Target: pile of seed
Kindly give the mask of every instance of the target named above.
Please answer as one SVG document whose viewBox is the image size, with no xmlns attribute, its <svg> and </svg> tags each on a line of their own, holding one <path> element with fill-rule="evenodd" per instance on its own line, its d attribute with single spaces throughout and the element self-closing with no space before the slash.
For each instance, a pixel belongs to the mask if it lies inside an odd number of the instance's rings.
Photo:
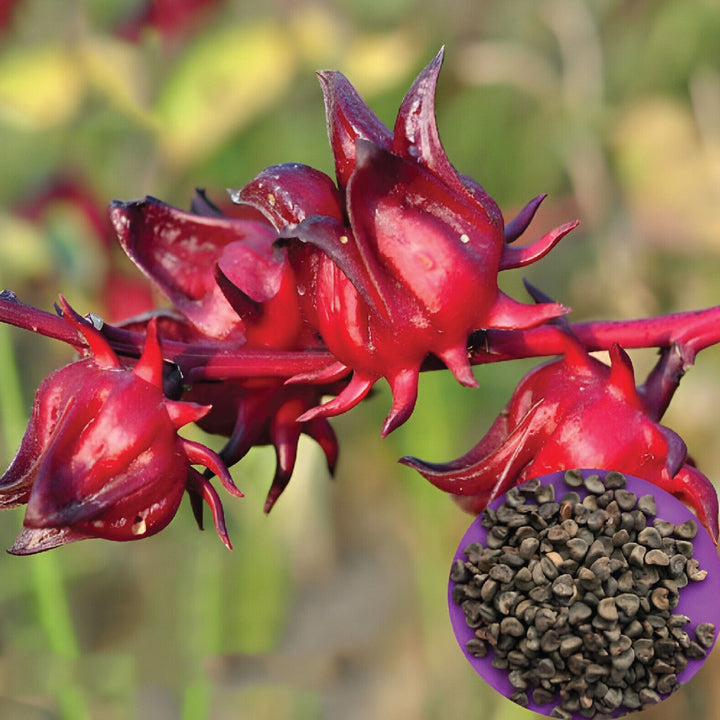
<svg viewBox="0 0 720 720">
<path fill-rule="evenodd" d="M 492 652 L 492 666 L 506 670 L 514 691 L 509 698 L 521 705 L 557 702 L 550 716 L 567 719 L 576 714 L 597 719 L 650 706 L 680 686 L 677 677 L 691 659 L 703 658 L 714 642 L 715 626 L 709 623 L 698 624 L 691 638 L 686 629 L 691 619 L 675 613 L 681 589 L 691 582 L 703 581 L 707 573 L 693 556 L 697 525 L 692 519 L 678 525 L 658 518 L 653 495 L 637 496 L 626 489 L 625 477 L 618 472 L 583 477 L 579 470 L 564 473 L 568 492 L 557 500 L 554 486 L 531 480 L 508 491 L 503 505 L 484 512 L 481 523 L 488 531 L 485 547 L 474 542 L 463 550 L 467 560 L 456 559 L 450 573 L 453 601 L 462 608 L 468 626 L 474 629 L 474 637 L 465 644 L 469 653 L 480 658 Z M 588 493 L 582 500 L 574 489 L 583 486 Z"/>
</svg>

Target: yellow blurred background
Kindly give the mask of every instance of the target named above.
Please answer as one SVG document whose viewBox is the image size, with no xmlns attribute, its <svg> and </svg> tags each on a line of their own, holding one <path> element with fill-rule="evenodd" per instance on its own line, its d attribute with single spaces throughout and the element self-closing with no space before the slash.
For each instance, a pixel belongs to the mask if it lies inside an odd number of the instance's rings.
<svg viewBox="0 0 720 720">
<path fill-rule="evenodd" d="M 59 178 L 71 179 L 102 208 L 110 201 L 152 195 L 184 208 L 196 186 L 218 201 L 271 164 L 295 160 L 332 172 L 322 99 L 313 71 L 329 67 L 343 71 L 388 125 L 417 72 L 445 45 L 446 57 L 437 99 L 439 129 L 450 160 L 494 195 L 507 217 L 541 191 L 550 194 L 526 236 L 529 242 L 561 222 L 578 218 L 583 222 L 552 254 L 527 271 L 504 274 L 504 290 L 523 300 L 522 276 L 574 310 L 571 319 L 630 318 L 720 304 L 720 5 L 714 0 L 299 0 L 207 2 L 184 23 L 172 26 L 168 3 L 156 2 L 143 23 L 144 2 L 122 0 L 16 0 L 0 31 L 0 285 L 26 301 L 48 310 L 61 290 L 80 312 L 104 313 L 101 285 L 111 261 L 132 272 L 119 253 L 104 246 L 84 211 L 60 199 L 33 216 L 27 207 Z M 470 519 L 418 475 L 395 463 L 405 453 L 440 462 L 462 454 L 480 438 L 532 361 L 476 369 L 480 390 L 461 389 L 446 372 L 422 378 L 418 406 L 410 422 L 382 441 L 378 432 L 391 400 L 385 386 L 363 405 L 333 422 L 342 443 L 336 480 L 329 480 L 316 445 L 303 441 L 294 480 L 268 518 L 261 511 L 275 462 L 271 449 L 259 448 L 232 470 L 246 498 L 224 502 L 235 550 L 227 553 L 212 532 L 198 533 L 186 503 L 165 532 L 139 543 L 82 542 L 33 558 L 0 557 L 0 718 L 84 720 L 297 720 L 436 719 L 531 720 L 534 716 L 485 688 L 455 645 L 445 607 L 448 566 Z M 68 348 L 14 329 L 0 328 L 0 466 L 6 467 L 18 446 L 39 381 L 71 358 Z M 712 479 L 720 478 L 720 352 L 710 348 L 685 378 L 664 422 L 683 436 L 700 468 Z M 693 682 L 643 718 L 720 718 L 720 659 L 716 650 Z M 0 546 L 8 547 L 21 525 L 22 513 L 7 512 L 0 523 Z M 652 351 L 633 353 L 639 381 L 655 360 Z"/>
</svg>

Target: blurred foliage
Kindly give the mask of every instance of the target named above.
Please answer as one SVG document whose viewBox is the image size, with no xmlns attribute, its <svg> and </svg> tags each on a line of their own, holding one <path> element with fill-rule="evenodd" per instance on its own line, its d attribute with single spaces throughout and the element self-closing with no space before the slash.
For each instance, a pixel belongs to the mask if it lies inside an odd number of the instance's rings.
<svg viewBox="0 0 720 720">
<path fill-rule="evenodd" d="M 82 312 L 103 311 L 102 282 L 110 262 L 120 262 L 82 212 L 60 199 L 38 218 L 18 210 L 61 177 L 88 189 L 99 204 L 151 194 L 184 208 L 198 185 L 218 201 L 270 164 L 297 160 L 330 172 L 322 99 L 312 71 L 326 67 L 342 69 L 388 125 L 415 74 L 444 43 L 448 49 L 437 100 L 439 129 L 451 160 L 495 196 L 507 216 L 540 191 L 550 194 L 527 237 L 579 216 L 582 226 L 527 274 L 532 282 L 574 309 L 573 318 L 630 317 L 714 305 L 720 295 L 720 7 L 714 0 L 375 0 L 285 0 L 208 2 L 189 24 L 170 34 L 148 24 L 131 43 L 125 30 L 145 4 L 123 0 L 16 0 L 0 34 L 0 283 L 25 300 L 49 309 L 59 290 Z M 262 516 L 262 501 L 273 470 L 272 452 L 256 450 L 232 471 L 247 498 L 226 503 L 235 552 L 228 555 L 211 533 L 197 534 L 187 506 L 161 535 L 129 546 L 89 541 L 34 558 L 0 558 L 0 717 L 131 720 L 424 718 L 520 719 L 531 716 L 481 685 L 455 645 L 445 609 L 447 565 L 470 519 L 418 476 L 394 463 L 404 453 L 438 461 L 458 456 L 478 440 L 532 362 L 477 368 L 480 391 L 462 389 L 444 372 L 423 377 L 417 411 L 407 424 L 381 443 L 378 430 L 390 400 L 386 388 L 335 424 L 343 446 L 337 479 L 330 483 L 313 443 L 304 443 L 294 480 L 270 517 Z M 66 348 L 12 329 L 0 328 L 1 465 L 7 465 L 23 431 L 35 388 L 46 374 L 71 358 Z M 705 351 L 684 381 L 665 421 L 683 436 L 705 474 L 720 478 L 718 350 Z M 691 685 L 642 717 L 652 720 L 682 716 L 715 720 L 720 703 L 717 650 Z M 10 546 L 22 516 L 10 511 L 0 525 L 0 544 Z M 522 298 L 521 273 L 506 273 L 505 290 Z M 650 353 L 635 354 L 639 376 L 654 361 Z"/>
</svg>

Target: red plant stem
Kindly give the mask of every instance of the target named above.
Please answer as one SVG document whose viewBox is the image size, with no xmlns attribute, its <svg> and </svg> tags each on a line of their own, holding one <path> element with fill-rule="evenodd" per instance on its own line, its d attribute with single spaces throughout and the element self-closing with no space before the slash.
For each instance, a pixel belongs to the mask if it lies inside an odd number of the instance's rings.
<svg viewBox="0 0 720 720">
<path fill-rule="evenodd" d="M 219 341 L 197 344 L 162 339 L 163 356 L 177 364 L 188 382 L 247 377 L 290 377 L 297 374 L 316 372 L 332 364 L 335 360 L 331 353 L 317 349 L 294 351 L 254 350 L 239 345 L 229 346 Z M 590 321 L 570 323 L 567 327 L 589 351 L 608 350 L 615 342 L 625 348 L 663 348 L 676 345 L 682 348 L 686 366 L 690 364 L 698 351 L 720 342 L 720 305 L 710 308 L 641 319 L 613 321 Z M 522 330 L 490 330 L 476 334 L 471 354 L 471 363 L 478 364 L 524 358 L 558 355 L 563 352 L 562 329 L 550 323 L 539 327 Z M 85 342 L 61 317 L 21 303 L 9 290 L 0 293 L 0 321 L 73 345 L 79 350 L 85 348 Z M 139 356 L 144 342 L 144 335 L 107 324 L 101 330 L 115 351 L 120 355 Z M 429 360 L 423 369 L 436 369 L 443 366 L 437 361 Z"/>
<path fill-rule="evenodd" d="M 661 349 L 659 358 L 655 366 L 651 371 L 645 381 L 639 388 L 644 403 L 650 417 L 657 421 L 661 419 L 669 404 L 686 370 L 694 363 L 694 352 L 687 350 L 687 346 L 675 344 Z"/>
<path fill-rule="evenodd" d="M 676 313 L 649 318 L 614 321 L 591 321 L 571 323 L 567 326 L 588 351 L 606 350 L 616 343 L 626 349 L 637 348 L 657 348 L 681 345 L 693 354 L 720 341 L 720 305 L 705 309 Z M 490 330 L 485 333 L 485 345 L 473 350 L 471 361 L 476 364 L 529 357 L 561 354 L 561 329 L 551 323 L 542 326 L 525 330 Z"/>
<path fill-rule="evenodd" d="M 284 351 L 247 348 L 239 344 L 232 344 L 221 341 L 209 341 L 205 344 L 180 342 L 161 338 L 163 357 L 177 364 L 186 381 L 190 383 L 206 380 L 218 380 L 241 377 L 289 377 L 296 374 L 316 371 L 333 363 L 335 359 L 331 353 L 322 350 Z M 144 334 L 130 331 L 106 324 L 101 331 L 115 351 L 121 355 L 139 356 L 144 343 Z"/>
<path fill-rule="evenodd" d="M 58 316 L 25 304 L 21 303 L 11 291 L 4 290 L 0 294 L 0 322 L 8 324 L 31 331 L 49 338 L 57 339 L 79 348 L 85 345 L 73 328 Z"/>
</svg>

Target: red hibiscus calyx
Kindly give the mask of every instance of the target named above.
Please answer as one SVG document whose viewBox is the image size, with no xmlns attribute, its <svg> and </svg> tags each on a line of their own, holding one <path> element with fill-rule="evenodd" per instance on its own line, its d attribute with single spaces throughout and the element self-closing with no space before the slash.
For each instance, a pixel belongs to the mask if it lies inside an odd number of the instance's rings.
<svg viewBox="0 0 720 720">
<path fill-rule="evenodd" d="M 526 265 L 540 258 L 578 223 L 569 223 L 549 233 L 537 243 L 517 250 L 509 245 L 526 229 L 543 197 L 535 198 L 506 229 L 498 206 L 477 183 L 458 174 L 449 161 L 440 142 L 435 119 L 434 95 L 442 59 L 442 51 L 420 74 L 403 101 L 392 133 L 377 119 L 344 76 L 336 72 L 320 72 L 338 184 L 312 168 L 295 164 L 270 168 L 232 196 L 236 202 L 252 206 L 270 220 L 290 248 L 288 256 L 303 291 L 311 290 L 303 304 L 304 314 L 330 350 L 353 376 L 347 388 L 331 401 L 304 414 L 301 419 L 340 414 L 361 400 L 380 377 L 387 379 L 393 393 L 393 406 L 382 430 L 385 435 L 407 419 L 415 405 L 419 368 L 429 353 L 440 358 L 462 384 L 476 387 L 467 352 L 468 336 L 476 330 L 491 328 L 512 329 L 532 327 L 568 311 L 557 303 L 527 305 L 515 301 L 497 289 L 498 271 Z"/>
<path fill-rule="evenodd" d="M 162 368 L 163 363 L 154 320 L 149 323 L 143 354 L 132 369 L 125 368 L 102 335 L 89 323 L 77 315 L 61 297 L 63 317 L 86 340 L 90 354 L 48 376 L 38 390 L 31 420 L 16 457 L 0 481 L 0 508 L 27 504 L 23 530 L 9 552 L 28 555 L 81 539 L 94 537 L 120 541 L 134 540 L 154 534 L 166 526 L 174 516 L 185 490 L 209 503 L 219 537 L 230 548 L 220 498 L 207 480 L 192 465 L 203 464 L 220 478 L 222 485 L 232 494 L 241 497 L 221 459 L 207 447 L 176 435 L 179 428 L 206 415 L 211 407 L 167 399 L 163 393 Z"/>
<path fill-rule="evenodd" d="M 676 433 L 659 423 L 648 410 L 636 386 L 632 364 L 626 352 L 615 343 L 610 349 L 610 366 L 589 355 L 577 341 L 567 337 L 565 356 L 535 368 L 522 379 L 508 404 L 479 443 L 465 455 L 448 463 L 429 463 L 407 456 L 401 462 L 416 469 L 434 485 L 456 496 L 461 506 L 478 515 L 493 498 L 524 480 L 560 470 L 582 467 L 613 470 L 634 475 L 654 483 L 690 506 L 716 542 L 718 537 L 718 500 L 712 484 L 689 460 L 685 443 Z"/>
</svg>

